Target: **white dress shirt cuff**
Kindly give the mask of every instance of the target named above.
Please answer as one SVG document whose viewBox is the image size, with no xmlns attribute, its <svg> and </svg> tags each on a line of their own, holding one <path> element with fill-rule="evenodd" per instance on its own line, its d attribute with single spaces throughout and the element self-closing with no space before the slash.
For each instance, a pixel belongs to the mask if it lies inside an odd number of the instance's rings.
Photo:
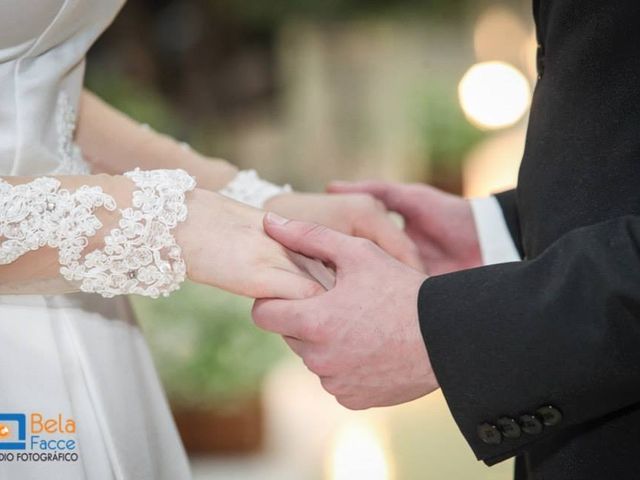
<svg viewBox="0 0 640 480">
<path fill-rule="evenodd" d="M 501 208 L 498 201 L 494 195 L 489 197 L 475 198 L 470 200 L 472 210 L 480 245 L 483 264 L 488 265 L 522 260 L 509 231 Z"/>
</svg>

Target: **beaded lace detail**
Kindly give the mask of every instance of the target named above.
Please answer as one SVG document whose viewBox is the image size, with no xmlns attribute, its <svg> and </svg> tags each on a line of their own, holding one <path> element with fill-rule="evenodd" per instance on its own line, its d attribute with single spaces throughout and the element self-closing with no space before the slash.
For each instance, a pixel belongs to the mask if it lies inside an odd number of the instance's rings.
<svg viewBox="0 0 640 480">
<path fill-rule="evenodd" d="M 90 166 L 84 159 L 81 151 L 74 141 L 74 135 L 76 127 L 76 113 L 67 94 L 63 91 L 58 98 L 56 118 L 56 124 L 58 135 L 58 155 L 60 162 L 58 166 L 52 174 L 81 175 L 86 175 L 90 173 Z"/>
<path fill-rule="evenodd" d="M 260 178 L 255 170 L 245 170 L 239 172 L 236 176 L 226 187 L 219 191 L 219 193 L 235 200 L 257 208 L 263 208 L 266 201 L 275 196 L 284 193 L 288 193 L 292 191 L 291 185 L 278 186 Z"/>
<path fill-rule="evenodd" d="M 60 188 L 60 180 L 44 176 L 26 184 L 13 186 L 0 178 L 0 265 L 9 264 L 28 252 L 46 246 L 58 249 L 61 275 L 67 280 L 78 285 L 81 291 L 98 293 L 105 297 L 123 294 L 139 294 L 153 297 L 164 296 L 179 288 L 186 275 L 186 266 L 181 256 L 181 250 L 170 231 L 187 218 L 185 194 L 195 188 L 195 180 L 183 170 L 163 170 L 141 171 L 137 169 L 124 174 L 138 187 L 133 193 L 132 206 L 122 210 L 118 226 L 112 229 L 104 239 L 104 247 L 82 256 L 90 238 L 104 226 L 93 212 L 101 207 L 113 212 L 117 207 L 115 200 L 96 186 L 83 186 L 73 192 Z"/>
<path fill-rule="evenodd" d="M 195 189 L 195 180 L 183 170 L 162 170 L 142 171 L 137 169 L 124 174 L 139 188 L 133 194 L 132 208 L 123 209 L 118 227 L 111 230 L 104 240 L 105 246 L 86 255 L 82 262 L 77 259 L 62 266 L 61 273 L 68 281 L 80 282 L 80 290 L 87 292 L 96 292 L 105 297 L 131 293 L 153 297 L 166 296 L 178 289 L 186 274 L 186 266 L 181 256 L 181 250 L 171 233 L 172 229 L 187 218 L 187 208 L 185 204 L 185 192 Z"/>
<path fill-rule="evenodd" d="M 0 179 L 0 238 L 5 238 L 0 245 L 0 265 L 9 264 L 28 252 L 46 246 L 59 249 L 60 263 L 64 264 L 78 258 L 88 242 L 88 238 L 95 234 L 103 225 L 93 213 L 96 208 L 103 207 L 109 210 L 115 210 L 116 206 L 114 199 L 103 192 L 100 187 L 83 186 L 72 193 L 64 189 L 60 189 L 60 183 L 56 178 L 42 177 L 29 183 L 15 186 Z"/>
</svg>

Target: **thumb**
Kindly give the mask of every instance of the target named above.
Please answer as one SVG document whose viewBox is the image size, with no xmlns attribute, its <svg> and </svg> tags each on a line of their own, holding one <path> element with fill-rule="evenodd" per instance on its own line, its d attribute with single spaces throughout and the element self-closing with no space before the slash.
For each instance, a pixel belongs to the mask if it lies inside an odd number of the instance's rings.
<svg viewBox="0 0 640 480">
<path fill-rule="evenodd" d="M 381 201 L 387 209 L 402 214 L 404 214 L 416 207 L 403 192 L 403 185 L 389 182 L 379 181 L 365 181 L 355 182 L 333 181 L 327 187 L 327 191 L 331 193 L 355 193 L 368 194 Z"/>
<path fill-rule="evenodd" d="M 268 212 L 264 217 L 263 223 L 265 231 L 269 236 L 288 249 L 306 256 L 337 264 L 339 259 L 343 257 L 348 249 L 351 237 L 330 229 L 322 225 L 286 219 L 272 212 Z"/>
</svg>

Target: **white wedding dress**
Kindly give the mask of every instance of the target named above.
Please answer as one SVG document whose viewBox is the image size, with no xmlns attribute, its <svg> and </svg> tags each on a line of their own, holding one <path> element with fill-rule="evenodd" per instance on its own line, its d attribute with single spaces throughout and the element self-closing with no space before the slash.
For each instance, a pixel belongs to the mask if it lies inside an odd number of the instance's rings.
<svg viewBox="0 0 640 480">
<path fill-rule="evenodd" d="M 74 419 L 78 428 L 75 434 L 50 434 L 51 438 L 76 439 L 79 456 L 76 462 L 54 461 L 11 462 L 1 460 L 4 451 L 0 437 L 0 480 L 111 479 L 165 479 L 178 480 L 190 477 L 188 463 L 141 332 L 133 320 L 126 298 L 105 299 L 92 293 L 54 296 L 0 296 L 0 415 L 10 413 L 40 413 L 46 418 Z M 82 87 L 85 55 L 89 47 L 109 24 L 121 6 L 122 0 L 1 0 L 0 5 L 0 175 L 36 176 L 88 173 L 88 168 L 73 141 L 75 112 Z"/>
</svg>

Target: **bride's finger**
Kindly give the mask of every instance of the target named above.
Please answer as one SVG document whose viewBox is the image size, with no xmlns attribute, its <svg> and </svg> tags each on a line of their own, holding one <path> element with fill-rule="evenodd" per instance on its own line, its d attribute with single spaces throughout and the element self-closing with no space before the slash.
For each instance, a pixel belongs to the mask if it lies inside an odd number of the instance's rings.
<svg viewBox="0 0 640 480">
<path fill-rule="evenodd" d="M 293 263 L 319 283 L 327 290 L 332 289 L 335 285 L 335 273 L 318 260 L 312 259 L 303 255 L 293 252 L 288 252 L 288 254 Z"/>
</svg>

